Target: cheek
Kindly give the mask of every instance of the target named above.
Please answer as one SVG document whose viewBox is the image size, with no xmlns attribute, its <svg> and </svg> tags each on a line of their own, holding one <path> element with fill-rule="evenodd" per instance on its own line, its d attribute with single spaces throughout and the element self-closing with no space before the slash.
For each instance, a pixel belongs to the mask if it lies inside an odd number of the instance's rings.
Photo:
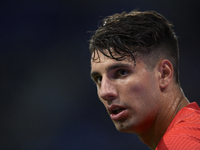
<svg viewBox="0 0 200 150">
<path fill-rule="evenodd" d="M 126 82 L 128 83 L 124 86 L 121 86 L 121 88 L 123 92 L 123 96 L 125 96 L 128 101 L 133 102 L 134 106 L 136 104 L 140 106 L 146 107 L 146 105 L 151 105 L 152 102 L 154 98 L 153 98 L 155 94 L 154 95 L 155 91 L 154 88 L 155 88 L 150 81 L 145 78 L 141 78 L 137 80 L 132 80 L 132 82 Z"/>
<path fill-rule="evenodd" d="M 97 95 L 100 101 L 102 102 L 101 98 L 100 97 L 100 92 L 98 86 L 97 87 Z"/>
<path fill-rule="evenodd" d="M 145 93 L 146 90 L 145 90 L 147 87 L 147 83 L 140 79 L 141 80 L 137 79 L 139 80 L 126 81 L 128 82 L 125 84 L 121 84 L 121 88 L 126 94 L 137 95 L 141 95 L 141 93 Z"/>
<path fill-rule="evenodd" d="M 101 98 L 100 95 L 98 88 L 97 86 L 97 94 L 100 101 L 100 103 L 101 101 L 104 106 L 105 106 L 106 102 L 106 101 Z"/>
</svg>

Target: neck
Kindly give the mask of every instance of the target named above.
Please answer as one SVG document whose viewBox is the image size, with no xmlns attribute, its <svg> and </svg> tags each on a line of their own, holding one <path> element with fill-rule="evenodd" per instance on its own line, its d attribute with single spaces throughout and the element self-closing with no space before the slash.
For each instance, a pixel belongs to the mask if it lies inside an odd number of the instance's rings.
<svg viewBox="0 0 200 150">
<path fill-rule="evenodd" d="M 138 136 L 142 142 L 149 146 L 151 149 L 155 149 L 159 142 L 162 138 L 168 127 L 175 116 L 182 108 L 189 104 L 189 102 L 185 96 L 182 90 L 178 85 L 177 87 L 166 93 L 162 94 L 162 105 L 158 114 L 155 119 L 154 123 L 148 131 L 144 133 L 140 134 L 138 134 Z"/>
</svg>

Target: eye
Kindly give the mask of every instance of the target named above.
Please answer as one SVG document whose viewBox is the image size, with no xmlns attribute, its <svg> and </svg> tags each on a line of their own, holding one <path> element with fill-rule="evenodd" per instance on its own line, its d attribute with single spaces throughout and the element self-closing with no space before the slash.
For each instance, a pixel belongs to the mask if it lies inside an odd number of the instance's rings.
<svg viewBox="0 0 200 150">
<path fill-rule="evenodd" d="M 127 74 L 129 72 L 126 70 L 119 70 L 118 73 L 120 76 L 123 76 Z"/>
<path fill-rule="evenodd" d="M 120 69 L 118 70 L 117 70 L 115 75 L 114 78 L 115 78 L 118 79 L 116 78 L 126 77 L 129 72 L 128 70 L 124 69 Z"/>
<path fill-rule="evenodd" d="M 96 76 L 98 77 L 94 77 L 96 78 L 94 79 L 96 83 L 101 83 L 102 79 L 102 77 L 100 76 Z"/>
</svg>

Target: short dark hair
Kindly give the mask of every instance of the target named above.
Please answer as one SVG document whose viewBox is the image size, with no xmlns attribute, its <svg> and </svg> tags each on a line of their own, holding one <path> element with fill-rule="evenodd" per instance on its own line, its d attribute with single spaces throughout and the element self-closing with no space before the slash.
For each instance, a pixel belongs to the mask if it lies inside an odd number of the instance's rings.
<svg viewBox="0 0 200 150">
<path fill-rule="evenodd" d="M 145 64 L 153 69 L 160 57 L 167 59 L 173 64 L 174 71 L 174 75 L 177 83 L 179 83 L 178 67 L 179 57 L 179 51 L 177 37 L 174 32 L 172 28 L 173 25 L 164 17 L 160 14 L 154 11 L 149 11 L 141 12 L 134 10 L 129 13 L 123 12 L 120 14 L 115 14 L 111 16 L 106 17 L 103 21 L 102 25 L 97 29 L 92 37 L 89 42 L 89 48 L 92 55 L 95 51 L 99 51 L 106 56 L 119 61 L 125 59 L 126 56 L 131 56 L 134 62 L 136 54 L 143 56 L 147 58 Z M 113 52 L 114 52 L 120 55 L 115 56 Z M 105 53 L 106 50 L 109 53 Z M 93 57 L 94 60 L 94 54 Z"/>
</svg>

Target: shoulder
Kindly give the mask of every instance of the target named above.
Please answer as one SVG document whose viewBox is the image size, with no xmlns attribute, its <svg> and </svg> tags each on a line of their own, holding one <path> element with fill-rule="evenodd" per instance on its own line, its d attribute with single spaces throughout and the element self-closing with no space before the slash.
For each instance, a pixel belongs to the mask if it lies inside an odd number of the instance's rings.
<svg viewBox="0 0 200 150">
<path fill-rule="evenodd" d="M 157 147 L 157 150 L 166 150 L 164 149 L 173 150 L 200 150 L 200 109 L 195 106 L 197 108 L 190 107 L 186 107 L 177 114 L 168 128 L 168 129 L 159 143 Z"/>
</svg>

